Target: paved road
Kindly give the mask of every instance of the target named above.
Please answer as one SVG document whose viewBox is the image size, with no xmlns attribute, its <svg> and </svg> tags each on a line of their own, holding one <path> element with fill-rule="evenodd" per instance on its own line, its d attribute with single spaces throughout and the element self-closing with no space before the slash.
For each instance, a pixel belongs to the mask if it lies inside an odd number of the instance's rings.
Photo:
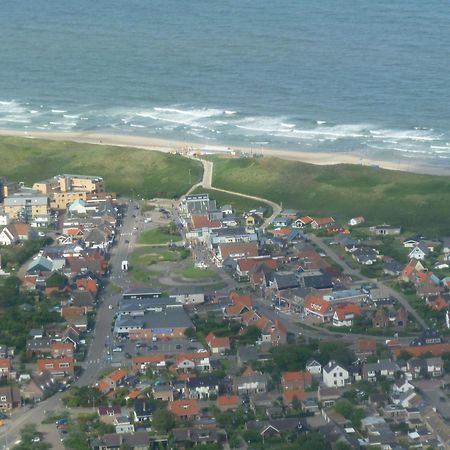
<svg viewBox="0 0 450 450">
<path fill-rule="evenodd" d="M 191 187 L 191 189 L 184 195 L 188 195 L 196 189 L 200 187 L 242 197 L 254 200 L 269 205 L 272 209 L 272 215 L 265 220 L 262 226 L 263 230 L 269 226 L 276 217 L 280 214 L 281 210 L 281 206 L 274 202 L 267 199 L 256 196 L 249 195 L 223 189 L 217 188 L 212 186 L 213 170 L 213 162 L 202 159 L 194 158 L 203 164 L 204 171 L 202 181 Z"/>
<path fill-rule="evenodd" d="M 99 376 L 103 370 L 110 366 L 113 343 L 113 338 L 111 329 L 113 320 L 121 295 L 114 292 L 114 288 L 118 286 L 122 289 L 127 289 L 130 285 L 129 276 L 121 270 L 121 261 L 129 259 L 129 255 L 136 244 L 137 232 L 134 228 L 139 228 L 139 211 L 134 203 L 130 202 L 125 214 L 117 243 L 112 249 L 110 256 L 110 275 L 109 280 L 112 285 L 107 287 L 102 296 L 102 302 L 99 307 L 97 312 L 95 330 L 91 340 L 86 360 L 83 365 L 84 371 L 78 380 L 77 385 L 82 386 L 91 384 L 97 381 Z"/>
<path fill-rule="evenodd" d="M 341 267 L 346 274 L 359 277 L 363 281 L 371 283 L 375 283 L 389 295 L 397 298 L 399 302 L 407 311 L 410 315 L 414 317 L 418 324 L 424 329 L 429 328 L 425 321 L 423 319 L 410 304 L 406 297 L 397 291 L 388 286 L 381 281 L 368 278 L 361 275 L 360 271 L 353 269 L 343 260 L 336 254 L 332 248 L 324 242 L 323 238 L 320 238 L 312 234 L 307 234 L 308 239 L 321 249 L 326 255 Z"/>
<path fill-rule="evenodd" d="M 95 382 L 102 371 L 111 365 L 108 352 L 111 352 L 112 340 L 111 326 L 114 314 L 121 296 L 114 293 L 113 287 L 107 287 L 102 295 L 103 301 L 98 308 L 95 331 L 92 335 L 87 358 L 82 365 L 85 369 L 76 384 L 80 386 L 91 384 Z M 25 425 L 33 423 L 39 426 L 45 416 L 45 411 L 53 411 L 65 409 L 61 399 L 63 394 L 59 393 L 37 404 L 32 408 L 21 408 L 13 413 L 6 426 L 0 430 L 0 449 L 11 448 L 13 443 L 19 438 L 20 431 Z M 140 213 L 130 203 L 126 214 L 123 219 L 123 224 L 117 244 L 112 250 L 110 259 L 111 271 L 110 282 L 124 289 L 130 286 L 130 282 L 127 276 L 121 271 L 121 260 L 128 260 L 128 255 L 132 252 L 136 242 L 137 234 L 135 227 L 139 227 L 139 219 L 132 216 Z M 113 308 L 109 309 L 110 304 Z"/>
</svg>

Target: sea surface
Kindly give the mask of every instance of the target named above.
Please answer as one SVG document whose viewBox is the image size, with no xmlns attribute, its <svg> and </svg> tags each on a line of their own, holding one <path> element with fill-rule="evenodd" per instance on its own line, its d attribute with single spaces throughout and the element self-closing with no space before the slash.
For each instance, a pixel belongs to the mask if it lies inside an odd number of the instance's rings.
<svg viewBox="0 0 450 450">
<path fill-rule="evenodd" d="M 308 151 L 354 151 L 363 158 L 373 156 L 389 160 L 424 160 L 431 164 L 450 166 L 450 5 L 448 0 L 411 0 L 407 2 L 387 0 L 276 0 L 76 0 L 2 0 L 0 10 L 0 127 L 26 130 L 101 131 L 150 136 L 202 143 L 205 147 L 244 145 L 261 152 L 266 147 Z"/>
</svg>

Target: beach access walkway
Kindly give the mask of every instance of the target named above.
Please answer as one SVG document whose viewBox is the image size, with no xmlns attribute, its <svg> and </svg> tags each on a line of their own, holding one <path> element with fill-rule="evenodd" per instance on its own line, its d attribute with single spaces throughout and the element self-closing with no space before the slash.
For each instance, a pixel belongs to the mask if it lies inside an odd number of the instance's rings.
<svg viewBox="0 0 450 450">
<path fill-rule="evenodd" d="M 271 207 L 272 213 L 270 217 L 266 218 L 262 226 L 263 230 L 267 228 L 272 222 L 281 212 L 282 209 L 280 205 L 270 200 L 256 196 L 245 194 L 238 192 L 217 188 L 212 186 L 213 176 L 213 162 L 205 159 L 191 157 L 194 159 L 201 162 L 204 170 L 202 180 L 198 183 L 191 187 L 185 195 L 188 195 L 195 191 L 197 188 L 201 187 L 205 189 L 212 190 L 246 198 L 260 202 L 266 204 Z"/>
</svg>

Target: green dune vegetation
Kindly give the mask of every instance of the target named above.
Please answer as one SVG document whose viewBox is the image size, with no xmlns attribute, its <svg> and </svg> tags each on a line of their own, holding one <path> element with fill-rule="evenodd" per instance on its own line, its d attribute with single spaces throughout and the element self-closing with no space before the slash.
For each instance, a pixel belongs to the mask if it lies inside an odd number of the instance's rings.
<svg viewBox="0 0 450 450">
<path fill-rule="evenodd" d="M 352 216 L 363 215 L 366 219 L 366 225 L 374 225 L 384 223 L 401 225 L 409 232 L 427 233 L 430 237 L 438 235 L 448 235 L 450 231 L 450 178 L 441 176 L 421 175 L 358 165 L 344 165 L 320 166 L 268 157 L 248 159 L 233 159 L 221 157 L 214 157 L 214 172 L 213 185 L 218 188 L 259 196 L 281 203 L 284 208 L 295 208 L 300 210 L 302 214 L 314 216 L 331 216 L 345 224 Z"/>
<path fill-rule="evenodd" d="M 0 137 L 0 157 L 2 162 L 0 172 L 0 176 L 6 176 L 8 179 L 22 181 L 29 185 L 36 181 L 64 173 L 72 173 L 103 176 L 107 189 L 118 194 L 127 196 L 140 195 L 145 198 L 160 197 L 173 198 L 178 197 L 186 192 L 192 184 L 200 181 L 203 171 L 201 163 L 176 155 L 133 148 L 102 145 L 82 144 L 73 142 L 30 139 L 15 137 Z"/>
</svg>

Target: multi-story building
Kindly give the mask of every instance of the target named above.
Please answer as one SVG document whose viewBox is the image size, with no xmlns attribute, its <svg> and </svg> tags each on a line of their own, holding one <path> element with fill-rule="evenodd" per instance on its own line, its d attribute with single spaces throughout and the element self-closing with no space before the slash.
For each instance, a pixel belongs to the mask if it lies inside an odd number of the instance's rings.
<svg viewBox="0 0 450 450">
<path fill-rule="evenodd" d="M 29 190 L 14 194 L 5 198 L 4 201 L 4 212 L 12 219 L 18 220 L 29 223 L 36 219 L 48 217 L 49 213 L 49 200 L 47 196 L 35 191 Z"/>
<path fill-rule="evenodd" d="M 38 182 L 33 185 L 33 189 L 49 196 L 51 207 L 57 209 L 65 209 L 67 205 L 79 199 L 85 201 L 93 194 L 105 193 L 105 188 L 103 178 L 98 176 L 75 175 L 67 174 L 59 175 L 49 179 Z"/>
</svg>

